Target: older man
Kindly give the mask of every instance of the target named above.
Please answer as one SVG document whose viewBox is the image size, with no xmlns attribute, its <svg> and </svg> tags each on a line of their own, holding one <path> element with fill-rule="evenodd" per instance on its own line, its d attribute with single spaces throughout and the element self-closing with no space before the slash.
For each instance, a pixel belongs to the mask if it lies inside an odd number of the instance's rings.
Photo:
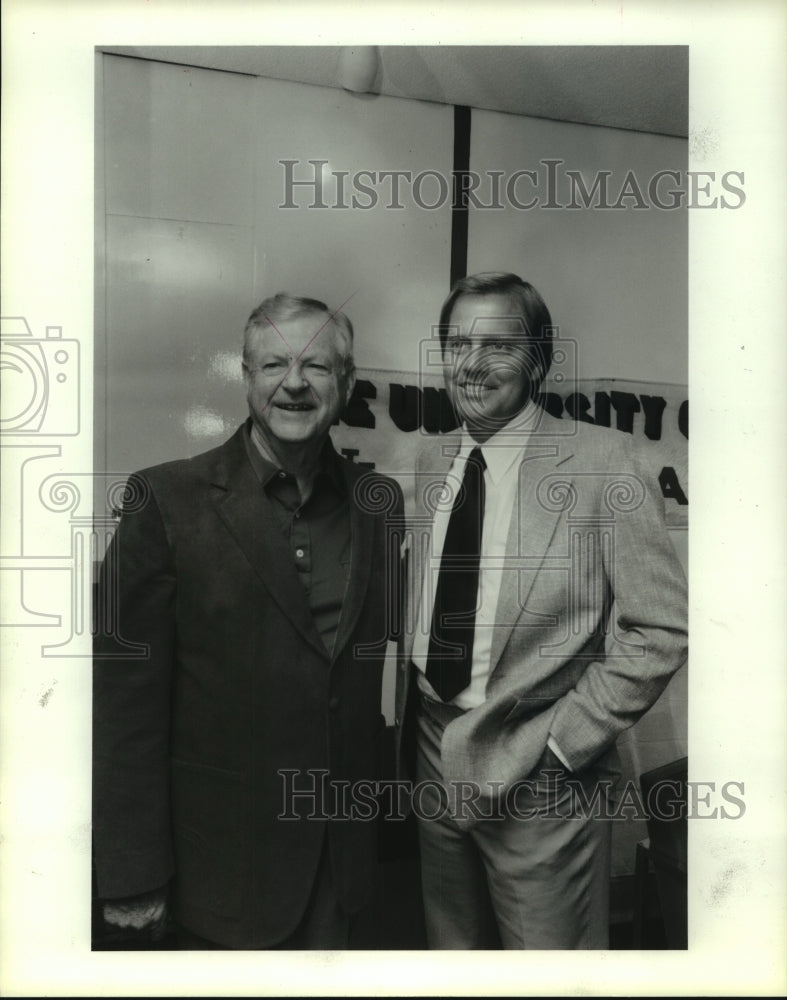
<svg viewBox="0 0 787 1000">
<path fill-rule="evenodd" d="M 537 392 L 552 362 L 552 319 L 538 291 L 514 274 L 490 273 L 459 280 L 442 308 L 440 330 L 446 387 L 462 426 L 458 432 L 431 441 L 420 457 L 416 477 L 417 510 L 410 547 L 413 619 L 406 630 L 397 695 L 400 760 L 414 752 L 425 911 L 430 948 L 604 948 L 608 944 L 609 828 L 603 788 L 615 768 L 615 739 L 652 705 L 685 658 L 686 582 L 663 523 L 659 501 L 625 434 L 549 417 L 536 403 Z"/>
<path fill-rule="evenodd" d="M 349 399 L 354 383 L 351 322 L 319 301 L 280 294 L 262 302 L 247 321 L 242 366 L 250 418 L 224 445 L 196 457 L 147 469 L 131 479 L 125 511 L 101 572 L 100 605 L 108 623 L 94 645 L 94 849 L 97 889 L 106 922 L 117 927 L 159 927 L 168 905 L 187 946 L 241 948 L 347 948 L 350 919 L 369 899 L 376 859 L 375 829 L 369 822 L 347 820 L 334 793 L 337 783 L 375 779 L 382 719 L 380 712 L 382 663 L 386 645 L 387 604 L 398 569 L 387 563 L 386 516 L 402 508 L 396 484 L 360 470 L 334 452 L 328 432 Z"/>
</svg>

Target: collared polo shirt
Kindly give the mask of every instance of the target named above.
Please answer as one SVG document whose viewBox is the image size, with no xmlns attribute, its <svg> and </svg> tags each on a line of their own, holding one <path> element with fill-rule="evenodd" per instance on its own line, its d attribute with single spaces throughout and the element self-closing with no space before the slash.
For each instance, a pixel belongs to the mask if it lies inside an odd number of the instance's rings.
<svg viewBox="0 0 787 1000">
<path fill-rule="evenodd" d="M 277 523 L 287 544 L 299 579 L 304 589 L 315 624 L 329 654 L 333 649 L 349 576 L 351 543 L 349 496 L 339 465 L 339 459 L 329 440 L 321 453 L 310 496 L 303 502 L 295 477 L 278 467 L 263 451 L 254 429 L 247 424 L 245 439 L 248 455 L 255 472 L 272 505 Z"/>
</svg>

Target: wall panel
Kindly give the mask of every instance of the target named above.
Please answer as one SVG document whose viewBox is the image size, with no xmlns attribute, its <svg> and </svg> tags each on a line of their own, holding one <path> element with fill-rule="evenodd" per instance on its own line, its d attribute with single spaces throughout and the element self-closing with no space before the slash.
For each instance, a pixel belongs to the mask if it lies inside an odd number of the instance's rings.
<svg viewBox="0 0 787 1000">
<path fill-rule="evenodd" d="M 503 184 L 518 170 L 535 170 L 537 183 L 524 176 L 516 184 L 514 195 L 523 205 L 535 199 L 535 208 L 498 210 L 470 208 L 467 271 L 512 270 L 531 281 L 544 297 L 561 334 L 578 340 L 580 374 L 584 377 L 611 377 L 687 383 L 688 236 L 687 209 L 664 210 L 654 206 L 646 193 L 651 179 L 660 169 L 687 170 L 687 142 L 683 139 L 473 110 L 470 168 L 483 176 L 493 170 L 503 171 Z M 560 206 L 570 205 L 572 196 L 565 170 L 580 171 L 589 192 L 599 171 L 609 171 L 607 204 L 615 204 L 630 170 L 643 190 L 646 208 L 633 208 L 636 199 L 623 199 L 623 209 L 545 207 L 550 201 Z M 547 159 L 564 161 L 555 169 L 554 197 L 550 198 Z M 667 192 L 674 184 L 668 177 L 658 187 L 657 198 L 669 205 Z"/>
<path fill-rule="evenodd" d="M 135 216 L 248 225 L 252 192 L 253 174 L 252 149 L 249 139 L 249 112 L 253 91 L 253 78 L 235 74 L 105 55 L 104 60 L 104 136 L 107 213 Z"/>
<path fill-rule="evenodd" d="M 247 227 L 114 216 L 107 221 L 107 302 L 108 316 L 107 373 L 107 410 L 104 420 L 109 470 L 121 472 L 197 453 L 222 442 L 246 415 L 241 374 L 241 334 L 247 315 L 251 286 L 252 230 Z"/>
<path fill-rule="evenodd" d="M 352 94 L 339 90 L 261 79 L 257 83 L 254 117 L 256 180 L 255 217 L 256 247 L 255 290 L 258 297 L 282 289 L 318 296 L 335 307 L 352 295 L 346 309 L 356 328 L 356 360 L 361 367 L 417 368 L 419 339 L 428 337 L 449 283 L 451 216 L 450 197 L 435 210 L 423 209 L 412 199 L 406 177 L 400 181 L 400 208 L 392 208 L 391 181 L 378 179 L 381 171 L 407 171 L 414 178 L 423 171 L 437 171 L 449 179 L 452 166 L 453 118 L 451 107 L 387 97 Z M 309 208 L 315 201 L 313 188 L 295 188 L 292 200 L 298 207 L 285 210 L 283 159 L 298 160 L 292 175 L 298 179 L 313 179 L 315 169 L 308 160 L 325 160 L 323 203 L 351 205 L 353 176 L 362 170 L 371 171 L 378 180 L 360 179 L 378 198 L 371 208 Z M 419 199 L 427 205 L 438 200 L 437 183 L 426 178 Z M 342 197 L 331 174 L 347 170 Z M 360 205 L 371 203 L 373 196 L 355 192 Z"/>
</svg>

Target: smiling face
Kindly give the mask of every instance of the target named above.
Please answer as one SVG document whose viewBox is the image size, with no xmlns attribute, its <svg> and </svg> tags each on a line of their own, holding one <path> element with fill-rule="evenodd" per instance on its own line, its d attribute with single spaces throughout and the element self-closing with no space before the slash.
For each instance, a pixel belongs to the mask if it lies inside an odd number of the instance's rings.
<svg viewBox="0 0 787 1000">
<path fill-rule="evenodd" d="M 536 350 L 528 343 L 525 325 L 516 305 L 507 294 L 462 294 L 452 308 L 444 354 L 444 377 L 447 391 L 458 416 L 476 441 L 483 442 L 503 427 L 524 408 L 540 381 Z"/>
<path fill-rule="evenodd" d="M 274 454 L 281 456 L 284 451 L 305 446 L 321 446 L 331 426 L 343 409 L 354 386 L 355 378 L 348 352 L 349 346 L 342 334 L 326 315 L 314 312 L 256 328 L 250 335 L 244 366 L 244 377 L 250 414 L 263 439 Z"/>
</svg>

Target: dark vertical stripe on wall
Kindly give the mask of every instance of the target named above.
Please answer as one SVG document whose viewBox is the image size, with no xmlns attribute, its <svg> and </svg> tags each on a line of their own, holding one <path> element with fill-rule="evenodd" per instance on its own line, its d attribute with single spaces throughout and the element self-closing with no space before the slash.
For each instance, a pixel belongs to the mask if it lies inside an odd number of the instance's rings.
<svg viewBox="0 0 787 1000">
<path fill-rule="evenodd" d="M 464 106 L 454 106 L 453 188 L 451 240 L 450 287 L 458 280 L 466 276 L 467 269 L 468 225 L 468 198 L 460 177 L 469 170 L 470 156 L 471 108 Z"/>
</svg>

